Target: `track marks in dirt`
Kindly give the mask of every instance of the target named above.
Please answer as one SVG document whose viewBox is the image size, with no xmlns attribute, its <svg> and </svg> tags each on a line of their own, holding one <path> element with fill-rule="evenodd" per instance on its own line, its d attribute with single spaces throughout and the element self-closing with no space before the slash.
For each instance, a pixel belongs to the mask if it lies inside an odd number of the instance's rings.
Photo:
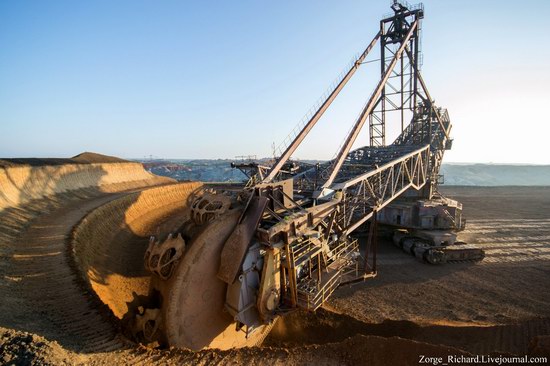
<svg viewBox="0 0 550 366">
<path fill-rule="evenodd" d="M 430 266 L 422 263 L 393 246 L 390 241 L 379 243 L 378 265 L 379 275 L 374 279 L 351 288 L 340 288 L 329 302 L 340 311 L 367 322 L 381 322 L 385 320 L 406 320 L 424 324 L 444 321 L 488 325 L 502 325 L 541 317 L 550 318 L 550 214 L 550 187 L 504 187 L 488 188 L 466 187 L 445 187 L 444 194 L 464 203 L 464 216 L 467 221 L 466 230 L 458 235 L 461 240 L 481 246 L 487 252 L 484 261 L 473 263 L 448 264 L 443 266 Z"/>
<path fill-rule="evenodd" d="M 26 231 L 12 243 L 12 254 L 9 267 L 4 270 L 5 281 L 0 289 L 0 297 L 16 304 L 5 310 L 1 316 L 1 325 L 38 334 L 50 339 L 54 339 L 66 349 L 85 353 L 111 351 L 123 347 L 124 343 L 113 328 L 88 301 L 86 294 L 77 283 L 68 261 L 66 238 L 69 230 L 88 211 L 122 194 L 99 196 L 85 201 L 75 201 L 55 210 L 50 214 L 40 216 L 32 221 Z"/>
<path fill-rule="evenodd" d="M 460 235 L 461 239 L 480 246 L 486 251 L 486 257 L 483 264 L 523 262 L 546 262 L 550 263 L 550 220 L 540 219 L 527 219 L 485 220 L 470 220 L 466 229 Z"/>
</svg>

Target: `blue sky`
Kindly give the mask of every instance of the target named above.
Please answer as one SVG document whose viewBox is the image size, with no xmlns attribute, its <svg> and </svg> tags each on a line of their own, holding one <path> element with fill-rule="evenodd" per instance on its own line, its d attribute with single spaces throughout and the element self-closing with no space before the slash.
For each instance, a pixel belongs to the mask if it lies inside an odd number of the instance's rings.
<svg viewBox="0 0 550 366">
<path fill-rule="evenodd" d="M 238 155 L 270 156 L 272 143 L 280 143 L 356 53 L 362 51 L 377 31 L 380 16 L 389 12 L 390 1 L 177 1 L 0 1 L 0 157 L 67 157 L 87 150 L 134 159 L 149 155 L 168 158 L 231 158 Z M 463 162 L 530 163 L 549 164 L 550 117 L 546 108 L 550 102 L 550 23 L 547 19 L 550 1 L 424 1 L 426 15 L 423 24 L 424 77 L 437 104 L 449 108 L 455 142 L 445 161 Z M 327 159 L 333 156 L 377 81 L 379 71 L 374 63 L 363 67 L 295 156 L 306 159 Z M 356 145 L 365 145 L 369 139 L 365 130 Z M 391 141 L 396 133 L 396 126 L 388 126 Z"/>
</svg>

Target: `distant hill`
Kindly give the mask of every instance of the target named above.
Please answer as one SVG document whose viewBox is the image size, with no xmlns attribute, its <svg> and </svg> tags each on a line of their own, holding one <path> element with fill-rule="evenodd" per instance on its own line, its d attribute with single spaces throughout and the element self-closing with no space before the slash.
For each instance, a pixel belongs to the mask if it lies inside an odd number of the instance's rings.
<svg viewBox="0 0 550 366">
<path fill-rule="evenodd" d="M 550 186 L 550 165 L 511 165 L 489 164 L 453 164 L 449 163 L 442 166 L 441 172 L 444 176 L 444 185 L 451 185 L 482 186 L 509 186 L 513 185 L 520 186 Z"/>
<path fill-rule="evenodd" d="M 0 167 L 8 167 L 24 165 L 31 166 L 63 165 L 66 164 L 81 164 L 104 163 L 118 163 L 129 162 L 128 160 L 106 155 L 90 152 L 84 152 L 71 158 L 0 158 Z"/>
<path fill-rule="evenodd" d="M 129 161 L 117 157 L 111 156 L 90 152 L 84 152 L 71 158 L 72 161 L 82 163 L 120 163 L 127 162 Z"/>
</svg>

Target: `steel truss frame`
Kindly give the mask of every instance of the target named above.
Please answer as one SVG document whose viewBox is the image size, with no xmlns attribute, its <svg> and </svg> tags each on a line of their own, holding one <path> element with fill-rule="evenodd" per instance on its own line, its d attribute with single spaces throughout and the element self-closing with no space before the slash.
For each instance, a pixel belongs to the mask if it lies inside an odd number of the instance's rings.
<svg viewBox="0 0 550 366">
<path fill-rule="evenodd" d="M 406 43 L 407 52 L 399 58 L 399 65 L 391 70 L 391 74 L 383 88 L 375 108 L 369 117 L 369 132 L 370 146 L 386 146 L 386 134 L 387 112 L 400 111 L 400 118 L 401 132 L 406 124 L 405 110 L 413 111 L 417 103 L 418 69 L 413 66 L 419 64 L 419 53 L 420 23 Z M 395 12 L 393 16 L 380 20 L 380 48 L 381 72 L 382 76 L 390 67 L 391 61 L 395 58 L 398 51 L 398 47 L 404 43 L 405 37 L 412 24 L 423 17 L 423 9 L 420 5 L 416 9 L 400 7 L 395 3 L 394 8 Z"/>
<path fill-rule="evenodd" d="M 419 71 L 419 51 L 420 21 L 423 17 L 423 6 L 412 7 L 399 0 L 394 0 L 392 7 L 395 14 L 380 21 L 380 30 L 364 51 L 355 61 L 325 100 L 297 132 L 269 170 L 261 170 L 254 183 L 247 187 L 251 194 L 266 197 L 271 203 L 266 209 L 255 235 L 258 242 L 267 247 L 282 248 L 282 298 L 287 299 L 292 307 L 299 306 L 314 310 L 320 306 L 338 285 L 376 276 L 375 214 L 409 189 L 420 190 L 436 181 L 444 151 L 450 147 L 449 133 L 451 126 L 447 110 L 436 108 Z M 290 179 L 283 180 L 283 168 L 291 156 L 358 68 L 379 40 L 381 47 L 381 78 L 332 161 L 323 166 L 292 174 Z M 357 266 L 358 246 L 349 235 L 370 220 L 369 242 L 364 261 L 363 275 L 359 275 Z M 392 145 L 386 146 L 385 126 L 388 112 L 400 111 L 401 134 Z M 350 150 L 368 118 L 369 123 L 370 145 L 353 151 Z M 408 109 L 412 114 L 412 119 L 405 129 L 405 113 Z M 315 183 L 311 184 L 311 172 L 315 173 Z M 258 166 L 245 166 L 251 171 Z"/>
<path fill-rule="evenodd" d="M 343 234 L 348 235 L 373 216 L 374 212 L 378 211 L 388 204 L 408 189 L 413 188 L 417 190 L 421 189 L 428 180 L 428 170 L 430 155 L 430 145 L 426 145 L 416 150 L 362 175 L 332 186 L 333 189 L 344 192 L 344 197 L 342 201 L 344 222 L 340 225 L 345 228 Z"/>
</svg>

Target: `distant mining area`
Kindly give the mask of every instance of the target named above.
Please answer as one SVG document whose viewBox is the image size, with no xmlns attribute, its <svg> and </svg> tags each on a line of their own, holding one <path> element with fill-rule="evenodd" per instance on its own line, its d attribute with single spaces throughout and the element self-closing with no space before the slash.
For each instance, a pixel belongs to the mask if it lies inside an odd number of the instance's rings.
<svg viewBox="0 0 550 366">
<path fill-rule="evenodd" d="M 550 186 L 550 165 L 516 164 L 483 164 L 461 163 L 443 163 L 441 169 L 443 177 L 443 184 L 454 186 Z M 169 177 L 179 180 L 197 180 L 211 182 L 239 182 L 247 178 L 237 169 L 231 167 L 231 163 L 236 160 L 222 159 L 209 160 L 199 159 L 148 159 L 139 160 L 147 170 L 157 175 Z M 318 161 L 304 160 L 303 164 L 314 165 Z M 270 159 L 264 159 L 260 161 L 267 161 Z"/>
</svg>

